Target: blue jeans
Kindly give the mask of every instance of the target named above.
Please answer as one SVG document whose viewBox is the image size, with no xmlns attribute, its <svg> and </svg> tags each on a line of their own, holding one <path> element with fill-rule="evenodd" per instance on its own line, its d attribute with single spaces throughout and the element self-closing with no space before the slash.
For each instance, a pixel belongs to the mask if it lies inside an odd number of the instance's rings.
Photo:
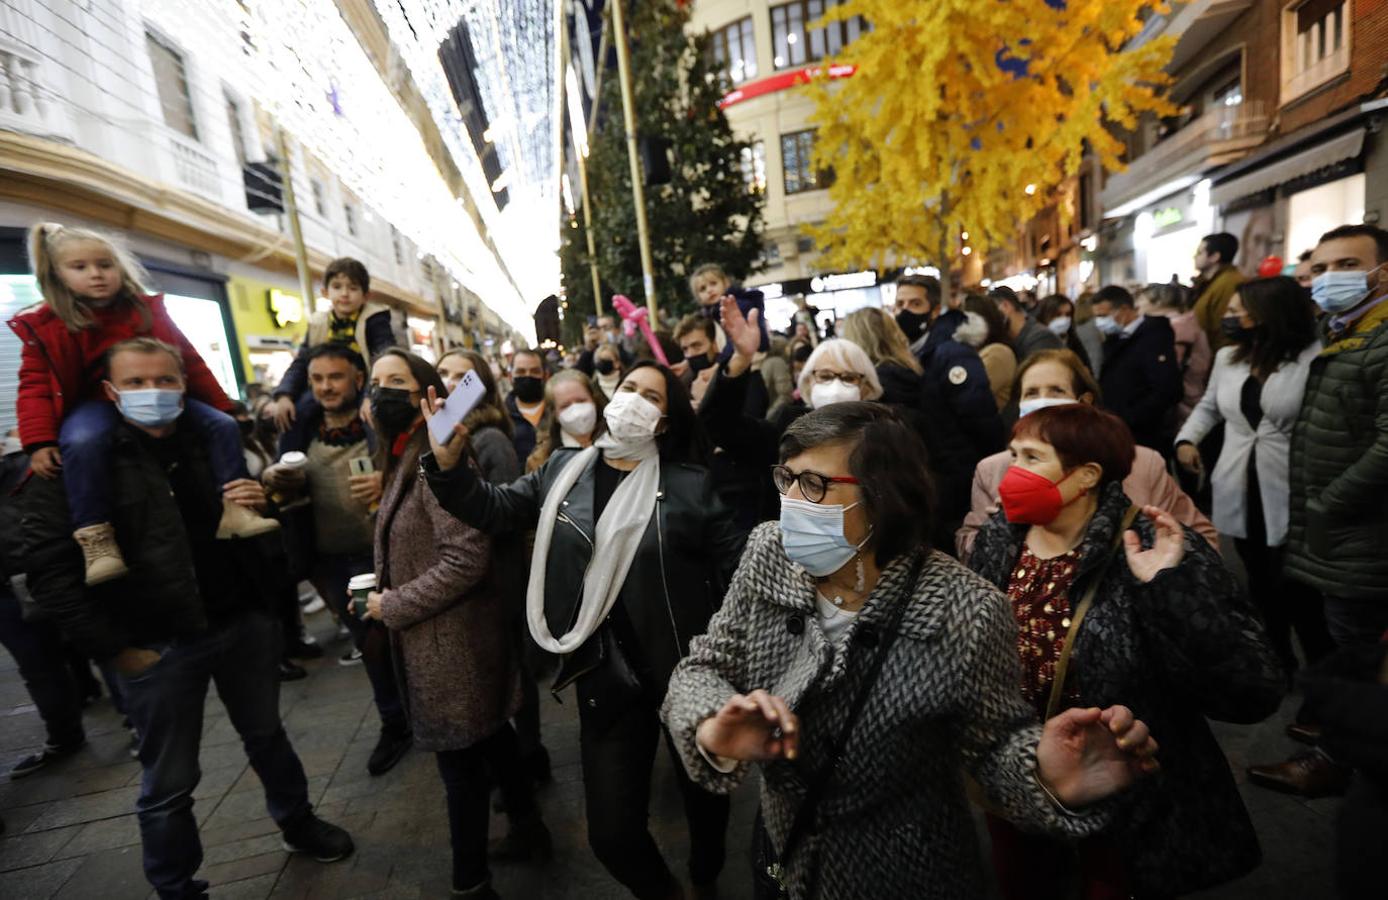
<svg viewBox="0 0 1388 900">
<path fill-rule="evenodd" d="M 378 621 L 358 618 L 350 608 L 347 586 L 352 576 L 373 572 L 374 564 L 371 552 L 361 554 L 319 554 L 314 562 L 310 579 L 319 594 L 351 633 L 355 645 L 362 653 L 362 661 L 372 688 L 374 701 L 384 729 L 400 732 L 408 729 L 408 723 L 401 697 L 390 651 L 388 630 Z"/>
<path fill-rule="evenodd" d="M 111 521 L 110 480 L 110 451 L 112 434 L 121 419 L 115 404 L 103 400 L 90 400 L 79 405 L 64 418 L 60 428 L 59 445 L 63 466 L 63 476 L 74 529 Z M 181 418 L 199 432 L 205 440 L 213 472 L 220 493 L 221 486 L 236 479 L 249 478 L 238 424 L 232 417 L 200 401 L 185 397 L 185 411 Z"/>
<path fill-rule="evenodd" d="M 208 683 L 215 683 L 219 697 L 241 739 L 249 761 L 264 787 L 268 812 L 280 827 L 311 810 L 305 773 L 280 721 L 278 664 L 281 652 L 279 628 L 269 616 L 250 612 L 199 637 L 149 647 L 162 655 L 149 669 L 134 676 L 118 675 L 128 714 L 140 733 L 139 757 L 144 770 L 137 810 L 142 838 L 144 871 L 161 898 L 198 897 L 206 885 L 193 879 L 204 858 L 193 808 L 193 793 L 200 780 L 199 753 Z"/>
<path fill-rule="evenodd" d="M 0 642 L 14 658 L 21 678 L 45 725 L 48 745 L 68 747 L 85 741 L 81 711 L 81 699 L 57 629 L 49 622 L 26 622 L 22 619 L 20 603 L 6 580 L 0 577 Z"/>
</svg>

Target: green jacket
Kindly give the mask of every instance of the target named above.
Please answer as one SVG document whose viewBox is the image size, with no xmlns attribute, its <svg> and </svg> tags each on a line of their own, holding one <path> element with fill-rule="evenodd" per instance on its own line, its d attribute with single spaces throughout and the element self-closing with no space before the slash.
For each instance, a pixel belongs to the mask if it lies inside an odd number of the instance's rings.
<svg viewBox="0 0 1388 900">
<path fill-rule="evenodd" d="M 1206 334 L 1213 353 L 1229 342 L 1221 327 L 1221 320 L 1224 316 L 1230 301 L 1240 285 L 1246 280 L 1241 271 L 1233 265 L 1224 265 L 1202 288 L 1193 307 L 1197 322 Z"/>
<path fill-rule="evenodd" d="M 1301 411 L 1293 430 L 1290 460 L 1291 516 L 1285 574 L 1338 598 L 1382 600 L 1388 593 L 1388 371 L 1388 305 L 1387 301 L 1369 311 L 1336 341 L 1324 337 L 1325 349 L 1312 362 Z"/>
</svg>

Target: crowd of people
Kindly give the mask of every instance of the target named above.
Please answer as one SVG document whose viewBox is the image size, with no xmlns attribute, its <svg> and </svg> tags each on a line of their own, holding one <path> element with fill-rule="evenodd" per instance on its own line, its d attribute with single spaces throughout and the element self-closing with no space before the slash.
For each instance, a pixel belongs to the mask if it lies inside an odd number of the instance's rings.
<svg viewBox="0 0 1388 900">
<path fill-rule="evenodd" d="M 334 259 L 322 277 L 326 300 L 282 381 L 242 402 L 226 396 L 119 242 L 85 229 L 43 224 L 30 231 L 30 257 L 45 301 L 9 322 L 23 342 L 17 429 L 4 440 L 0 630 L 47 728 L 47 744 L 10 771 L 17 779 L 80 750 L 94 662 L 127 724 L 144 773 L 137 808 L 146 877 L 163 899 L 206 896 L 194 798 L 205 694 L 214 683 L 289 849 L 329 864 L 354 852 L 352 836 L 314 813 L 301 763 L 279 717 L 279 682 L 308 676 L 296 660 L 325 653 L 305 628 L 304 581 L 337 621 L 344 665 L 361 665 L 381 728 L 367 771 L 383 775 L 413 750 L 434 753 L 448 816 L 453 896 L 493 898 L 492 863 L 545 864 L 553 849 L 538 797 L 552 777 L 540 722 L 541 684 L 576 695 L 587 839 L 599 863 L 637 898 L 711 896 L 727 862 L 731 792 L 755 769 L 761 778 L 751 877 L 758 897 L 972 897 L 984 891 L 974 817 L 985 822 L 994 885 L 1005 899 L 1176 897 L 1237 879 L 1261 864 L 1258 836 L 1209 721 L 1261 723 L 1297 688 L 1303 703 L 1287 732 L 1305 751 L 1249 768 L 1253 783 L 1310 798 L 1344 794 L 1336 871 L 1345 898 L 1382 892 L 1376 861 L 1388 842 L 1388 232 L 1363 224 L 1330 230 L 1288 276 L 1244 278 L 1232 235 L 1208 235 L 1194 258 L 1195 284 L 1108 285 L 1075 298 L 997 289 L 955 292 L 928 275 L 898 278 L 893 308 L 865 307 L 829 323 L 802 302 L 785 332 L 770 329 L 762 296 L 710 264 L 690 274 L 694 312 L 646 342 L 598 315 L 570 354 L 520 348 L 503 359 L 459 347 L 433 362 L 400 347 L 360 261 Z M 687 818 L 687 876 L 677 875 L 648 828 L 656 752 L 665 743 Z M 464 381 L 482 398 L 451 431 L 429 427 Z M 506 813 L 507 834 L 488 835 L 493 789 Z"/>
</svg>

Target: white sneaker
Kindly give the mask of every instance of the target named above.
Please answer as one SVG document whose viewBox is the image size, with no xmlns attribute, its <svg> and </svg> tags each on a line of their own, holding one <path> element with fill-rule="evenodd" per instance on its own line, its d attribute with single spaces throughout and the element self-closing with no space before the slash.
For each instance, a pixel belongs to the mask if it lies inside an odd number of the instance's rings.
<svg viewBox="0 0 1388 900">
<path fill-rule="evenodd" d="M 311 615 L 320 612 L 326 608 L 326 605 L 322 598 L 315 596 L 312 601 L 301 608 L 304 615 Z"/>
<path fill-rule="evenodd" d="M 339 665 L 344 667 L 358 665 L 362 663 L 362 653 L 358 648 L 352 647 L 339 658 Z"/>
</svg>

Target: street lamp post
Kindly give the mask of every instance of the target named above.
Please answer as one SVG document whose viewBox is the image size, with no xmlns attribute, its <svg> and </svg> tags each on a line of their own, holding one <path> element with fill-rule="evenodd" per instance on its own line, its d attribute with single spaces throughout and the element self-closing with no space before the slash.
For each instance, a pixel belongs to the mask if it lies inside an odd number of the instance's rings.
<svg viewBox="0 0 1388 900">
<path fill-rule="evenodd" d="M 618 62 L 618 72 L 623 104 L 623 115 L 629 160 L 643 278 L 643 287 L 651 321 L 659 323 L 646 211 L 641 163 L 638 148 L 638 140 L 628 47 L 624 21 L 622 0 L 614 0 L 610 5 L 612 11 L 615 43 Z"/>
<path fill-rule="evenodd" d="M 296 264 L 306 317 L 314 313 L 314 296 L 312 290 L 312 279 L 302 232 L 292 177 L 292 167 L 289 155 L 288 142 L 283 127 L 276 125 L 276 134 L 281 161 L 285 212 L 289 219 L 291 235 L 294 247 Z"/>
</svg>

